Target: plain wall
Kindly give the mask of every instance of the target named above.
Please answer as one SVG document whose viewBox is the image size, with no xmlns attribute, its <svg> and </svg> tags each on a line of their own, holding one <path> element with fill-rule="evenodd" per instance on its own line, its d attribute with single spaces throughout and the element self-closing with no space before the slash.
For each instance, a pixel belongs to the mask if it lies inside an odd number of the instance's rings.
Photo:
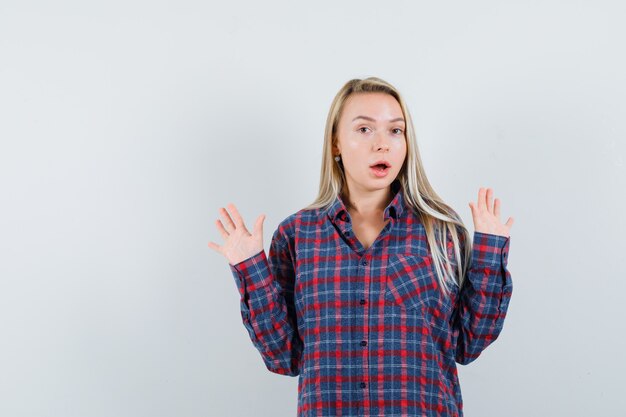
<svg viewBox="0 0 626 417">
<path fill-rule="evenodd" d="M 206 246 L 209 241 L 223 243 L 215 225 L 219 208 L 235 202 L 249 227 L 264 212 L 265 249 L 278 222 L 313 201 L 318 188 L 325 118 L 334 95 L 348 79 L 380 76 L 400 89 L 411 110 L 426 171 L 437 192 L 456 209 L 473 232 L 469 201 L 476 201 L 479 186 L 490 186 L 502 202 L 502 218 L 513 217 L 509 265 L 515 288 L 502 334 L 472 365 L 458 366 L 466 416 L 618 416 L 625 408 L 624 278 L 626 109 L 625 3 L 617 1 L 410 1 L 222 2 L 158 1 L 3 1 L 0 11 L 0 415 L 9 417 L 160 416 L 287 416 L 296 414 L 297 379 L 268 372 L 241 322 L 238 293 L 226 259 Z"/>
</svg>

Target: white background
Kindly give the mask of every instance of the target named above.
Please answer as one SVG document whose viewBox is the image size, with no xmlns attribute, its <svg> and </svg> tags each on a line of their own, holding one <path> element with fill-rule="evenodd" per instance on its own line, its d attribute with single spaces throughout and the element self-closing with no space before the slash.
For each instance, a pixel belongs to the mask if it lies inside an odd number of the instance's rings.
<svg viewBox="0 0 626 417">
<path fill-rule="evenodd" d="M 473 364 L 459 367 L 466 416 L 619 416 L 625 408 L 624 265 L 626 162 L 626 62 L 624 51 L 626 6 L 620 1 L 421 1 L 209 2 L 208 1 L 1 1 L 0 12 L 0 416 L 32 416 L 288 416 L 296 413 L 297 379 L 267 372 L 240 319 L 239 296 L 226 259 L 206 246 L 209 240 L 223 243 L 215 225 L 219 208 L 235 202 L 250 228 L 258 215 L 265 212 L 265 248 L 278 222 L 313 201 L 318 187 L 324 126 L 332 98 L 348 79 L 378 76 L 397 86 L 409 104 L 427 172 L 438 193 L 460 213 L 473 232 L 469 201 L 476 199 L 479 186 L 491 186 L 502 201 L 503 220 L 513 215 L 509 265 L 515 288 L 502 335 Z"/>
</svg>

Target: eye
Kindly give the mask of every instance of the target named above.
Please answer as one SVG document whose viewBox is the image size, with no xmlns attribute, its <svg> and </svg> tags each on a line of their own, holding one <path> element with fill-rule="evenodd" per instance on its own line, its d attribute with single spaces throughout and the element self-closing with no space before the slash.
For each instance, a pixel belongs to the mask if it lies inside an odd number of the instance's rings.
<svg viewBox="0 0 626 417">
<path fill-rule="evenodd" d="M 397 128 L 393 129 L 394 131 L 396 130 L 400 131 L 396 134 L 402 134 L 403 132 L 404 131 L 400 128 Z"/>
<path fill-rule="evenodd" d="M 363 133 L 366 133 L 361 131 L 363 130 L 361 129 L 370 129 L 366 127 L 362 127 L 358 129 L 360 130 L 359 131 Z"/>
</svg>

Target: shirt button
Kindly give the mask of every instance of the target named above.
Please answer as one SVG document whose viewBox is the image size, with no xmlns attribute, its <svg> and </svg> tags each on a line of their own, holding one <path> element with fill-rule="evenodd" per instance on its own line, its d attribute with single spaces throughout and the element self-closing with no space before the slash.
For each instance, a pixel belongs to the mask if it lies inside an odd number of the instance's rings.
<svg viewBox="0 0 626 417">
<path fill-rule="evenodd" d="M 367 342 L 365 341 L 361 341 L 361 346 L 366 346 L 367 344 Z"/>
<path fill-rule="evenodd" d="M 365 382 L 361 382 L 360 385 L 361 388 L 365 388 L 366 387 L 366 383 Z"/>
<path fill-rule="evenodd" d="M 366 304 L 366 300 L 365 299 L 361 299 L 360 302 L 361 306 L 362 305 Z"/>
</svg>

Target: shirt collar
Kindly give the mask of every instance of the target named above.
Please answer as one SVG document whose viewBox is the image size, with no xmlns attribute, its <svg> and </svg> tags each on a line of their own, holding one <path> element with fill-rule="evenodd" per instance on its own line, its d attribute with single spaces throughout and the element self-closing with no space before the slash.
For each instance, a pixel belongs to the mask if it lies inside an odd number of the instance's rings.
<svg viewBox="0 0 626 417">
<path fill-rule="evenodd" d="M 394 196 L 383 212 L 385 221 L 388 217 L 393 217 L 397 220 L 402 214 L 404 210 L 404 198 L 399 180 L 394 180 L 391 185 L 391 189 Z M 340 218 L 345 221 L 349 215 L 343 200 L 339 194 L 327 210 L 328 217 L 334 222 L 338 218 Z"/>
</svg>

